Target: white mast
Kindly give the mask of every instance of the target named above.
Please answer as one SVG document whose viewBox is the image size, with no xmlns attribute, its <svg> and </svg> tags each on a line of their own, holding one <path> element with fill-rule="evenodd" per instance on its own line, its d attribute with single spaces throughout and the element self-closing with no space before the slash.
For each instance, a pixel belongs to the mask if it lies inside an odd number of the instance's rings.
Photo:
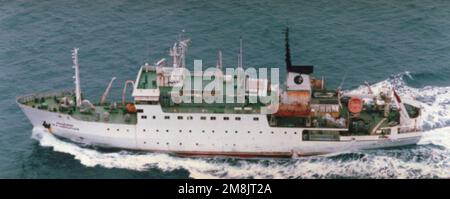
<svg viewBox="0 0 450 199">
<path fill-rule="evenodd" d="M 180 67 L 184 68 L 185 66 L 186 53 L 187 53 L 188 44 L 190 41 L 190 39 L 186 39 L 179 42 L 179 47 L 181 52 L 180 53 Z"/>
<path fill-rule="evenodd" d="M 239 68 L 243 68 L 243 63 L 242 59 L 243 55 L 242 42 L 242 38 L 240 38 L 240 50 L 238 58 L 238 66 Z"/>
<path fill-rule="evenodd" d="M 190 39 L 184 39 L 186 40 L 181 40 L 175 43 L 174 44 L 172 48 L 170 50 L 170 56 L 174 57 L 173 58 L 173 67 L 176 68 L 181 67 L 185 67 L 185 62 L 186 54 L 189 42 L 190 42 Z"/>
<path fill-rule="evenodd" d="M 81 93 L 80 82 L 79 71 L 78 54 L 78 48 L 74 48 L 72 51 L 73 67 L 75 70 L 75 75 L 73 78 L 75 79 L 74 83 L 75 83 L 76 104 L 77 107 L 80 107 L 81 105 Z"/>
<path fill-rule="evenodd" d="M 219 49 L 217 62 L 216 65 L 217 70 L 218 69 L 222 69 L 222 53 Z"/>
<path fill-rule="evenodd" d="M 177 43 L 174 43 L 174 45 L 170 50 L 170 56 L 174 57 L 173 58 L 173 68 L 174 68 L 178 67 L 179 63 L 178 65 L 178 56 L 179 56 L 177 48 Z"/>
</svg>

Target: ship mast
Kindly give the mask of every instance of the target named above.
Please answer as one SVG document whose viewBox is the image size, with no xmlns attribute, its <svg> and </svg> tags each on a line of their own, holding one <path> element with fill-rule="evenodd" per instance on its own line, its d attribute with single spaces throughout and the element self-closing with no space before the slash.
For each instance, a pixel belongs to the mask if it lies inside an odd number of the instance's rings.
<svg viewBox="0 0 450 199">
<path fill-rule="evenodd" d="M 217 70 L 218 69 L 222 69 L 222 53 L 219 49 L 217 62 L 216 65 Z"/>
<path fill-rule="evenodd" d="M 243 68 L 243 63 L 242 59 L 243 55 L 242 44 L 242 38 L 240 38 L 240 51 L 238 57 L 238 68 Z"/>
<path fill-rule="evenodd" d="M 188 45 L 190 41 L 190 39 L 187 39 L 174 43 L 173 47 L 170 50 L 170 56 L 172 56 L 173 60 L 173 67 L 176 68 L 180 67 L 183 68 L 185 67 L 185 62 Z"/>
<path fill-rule="evenodd" d="M 73 77 L 75 80 L 74 82 L 75 84 L 76 104 L 77 107 L 79 107 L 81 106 L 81 92 L 80 83 L 79 70 L 78 53 L 79 48 L 74 48 L 72 51 L 72 55 L 73 67 L 75 70 L 75 76 Z"/>
</svg>

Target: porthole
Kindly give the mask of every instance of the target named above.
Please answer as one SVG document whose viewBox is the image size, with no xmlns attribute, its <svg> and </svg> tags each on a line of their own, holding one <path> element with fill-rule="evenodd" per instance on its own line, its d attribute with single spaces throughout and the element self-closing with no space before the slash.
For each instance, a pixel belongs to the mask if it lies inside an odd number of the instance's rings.
<svg viewBox="0 0 450 199">
<path fill-rule="evenodd" d="M 119 131 L 119 129 L 116 129 L 116 131 Z"/>
<path fill-rule="evenodd" d="M 242 119 L 239 117 L 235 117 L 235 120 L 240 121 Z"/>
<path fill-rule="evenodd" d="M 179 130 L 180 134 L 182 131 L 183 130 Z"/>
<path fill-rule="evenodd" d="M 273 130 L 272 132 L 271 130 L 271 134 L 274 134 Z"/>
<path fill-rule="evenodd" d="M 143 129 L 143 132 L 146 132 L 146 129 Z"/>
<path fill-rule="evenodd" d="M 206 118 L 207 117 L 203 116 L 199 119 L 204 120 L 206 120 Z"/>
<path fill-rule="evenodd" d="M 146 115 L 142 115 L 141 118 L 142 119 L 147 119 L 147 116 Z"/>
<path fill-rule="evenodd" d="M 153 119 L 156 119 L 156 116 L 152 116 Z"/>
<path fill-rule="evenodd" d="M 258 133 L 262 134 L 264 132 L 261 131 Z"/>
<path fill-rule="evenodd" d="M 252 132 L 248 131 L 248 135 L 249 134 Z"/>
<path fill-rule="evenodd" d="M 169 142 L 166 142 L 166 145 L 169 145 Z"/>
<path fill-rule="evenodd" d="M 229 117 L 223 117 L 223 120 L 229 120 Z"/>
<path fill-rule="evenodd" d="M 156 128 L 156 132 L 159 132 L 158 128 L 157 130 Z"/>
<path fill-rule="evenodd" d="M 228 133 L 228 131 L 225 131 L 225 133 Z"/>
<path fill-rule="evenodd" d="M 107 128 L 107 131 L 111 130 L 109 129 L 111 128 Z"/>
<path fill-rule="evenodd" d="M 205 133 L 205 130 L 202 130 L 202 133 Z"/>
<path fill-rule="evenodd" d="M 212 130 L 212 133 L 215 133 L 215 130 Z"/>
<path fill-rule="evenodd" d="M 180 141 L 179 145 L 181 146 L 182 144 Z"/>
<path fill-rule="evenodd" d="M 192 133 L 192 130 L 189 130 L 189 133 Z"/>
<path fill-rule="evenodd" d="M 169 132 L 169 130 L 166 130 L 166 132 Z"/>
<path fill-rule="evenodd" d="M 235 131 L 235 134 L 239 133 L 237 132 L 239 131 Z"/>
<path fill-rule="evenodd" d="M 216 120 L 216 117 L 212 116 L 211 118 L 210 116 L 210 120 Z"/>
<path fill-rule="evenodd" d="M 157 142 L 157 145 L 159 145 L 159 142 Z"/>
<path fill-rule="evenodd" d="M 254 117 L 253 120 L 255 121 L 259 121 L 259 118 L 258 117 Z"/>
<path fill-rule="evenodd" d="M 297 134 L 297 132 L 294 132 L 294 134 Z"/>
<path fill-rule="evenodd" d="M 145 140 L 144 143 L 145 144 L 146 144 Z"/>
<path fill-rule="evenodd" d="M 167 119 L 170 119 L 170 116 L 166 116 L 163 118 Z"/>
<path fill-rule="evenodd" d="M 196 147 L 197 146 L 200 144 L 196 143 Z"/>
<path fill-rule="evenodd" d="M 182 120 L 183 118 L 183 116 L 178 116 L 177 118 L 178 120 Z"/>
<path fill-rule="evenodd" d="M 287 134 L 286 130 L 284 133 L 285 134 Z"/>
</svg>

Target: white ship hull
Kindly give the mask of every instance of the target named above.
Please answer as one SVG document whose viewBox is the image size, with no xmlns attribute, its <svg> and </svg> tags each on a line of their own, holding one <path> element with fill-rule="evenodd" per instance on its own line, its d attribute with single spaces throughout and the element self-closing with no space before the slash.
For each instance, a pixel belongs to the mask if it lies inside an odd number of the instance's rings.
<svg viewBox="0 0 450 199">
<path fill-rule="evenodd" d="M 142 109 L 144 113 L 137 113 L 137 124 L 116 124 L 101 122 L 94 122 L 78 120 L 66 114 L 51 112 L 30 107 L 19 103 L 19 105 L 35 128 L 43 128 L 43 121 L 52 125 L 49 131 L 55 135 L 77 142 L 112 148 L 118 148 L 159 152 L 168 152 L 183 155 L 209 155 L 244 156 L 294 156 L 313 155 L 358 150 L 384 148 L 416 144 L 422 136 L 422 132 L 399 133 L 392 129 L 390 135 L 340 136 L 339 141 L 304 141 L 301 133 L 309 128 L 292 128 L 270 127 L 265 115 L 255 114 L 219 114 L 197 113 L 164 113 L 159 105 L 136 105 L 137 109 Z M 231 119 L 224 122 L 223 116 L 227 116 Z M 308 130 L 320 130 L 315 127 Z M 240 117 L 240 120 L 235 120 L 234 117 Z M 146 120 L 140 117 L 146 115 Z M 206 120 L 201 120 L 201 117 L 206 117 Z M 184 119 L 177 119 L 180 115 Z M 171 119 L 165 119 L 167 115 Z M 210 120 L 213 116 L 216 120 Z"/>
</svg>

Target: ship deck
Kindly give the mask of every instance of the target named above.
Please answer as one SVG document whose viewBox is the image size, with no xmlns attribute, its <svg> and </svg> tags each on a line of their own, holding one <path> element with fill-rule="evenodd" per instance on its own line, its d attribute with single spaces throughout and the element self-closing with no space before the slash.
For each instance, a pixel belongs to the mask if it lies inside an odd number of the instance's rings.
<svg viewBox="0 0 450 199">
<path fill-rule="evenodd" d="M 74 95 L 70 92 L 55 92 L 51 93 L 47 93 L 31 95 L 25 96 L 27 97 L 18 98 L 18 102 L 28 106 L 42 110 L 58 113 L 71 115 L 72 117 L 83 121 L 102 122 L 107 123 L 130 124 L 137 124 L 137 117 L 136 113 L 126 113 L 125 107 L 120 105 L 112 109 L 109 104 L 102 105 L 94 104 L 95 110 L 88 111 L 83 112 L 80 108 L 70 107 L 72 108 L 62 108 L 58 102 L 64 97 L 69 97 L 69 99 L 74 99 Z M 103 118 L 107 115 L 109 115 L 108 119 L 106 120 Z"/>
</svg>

